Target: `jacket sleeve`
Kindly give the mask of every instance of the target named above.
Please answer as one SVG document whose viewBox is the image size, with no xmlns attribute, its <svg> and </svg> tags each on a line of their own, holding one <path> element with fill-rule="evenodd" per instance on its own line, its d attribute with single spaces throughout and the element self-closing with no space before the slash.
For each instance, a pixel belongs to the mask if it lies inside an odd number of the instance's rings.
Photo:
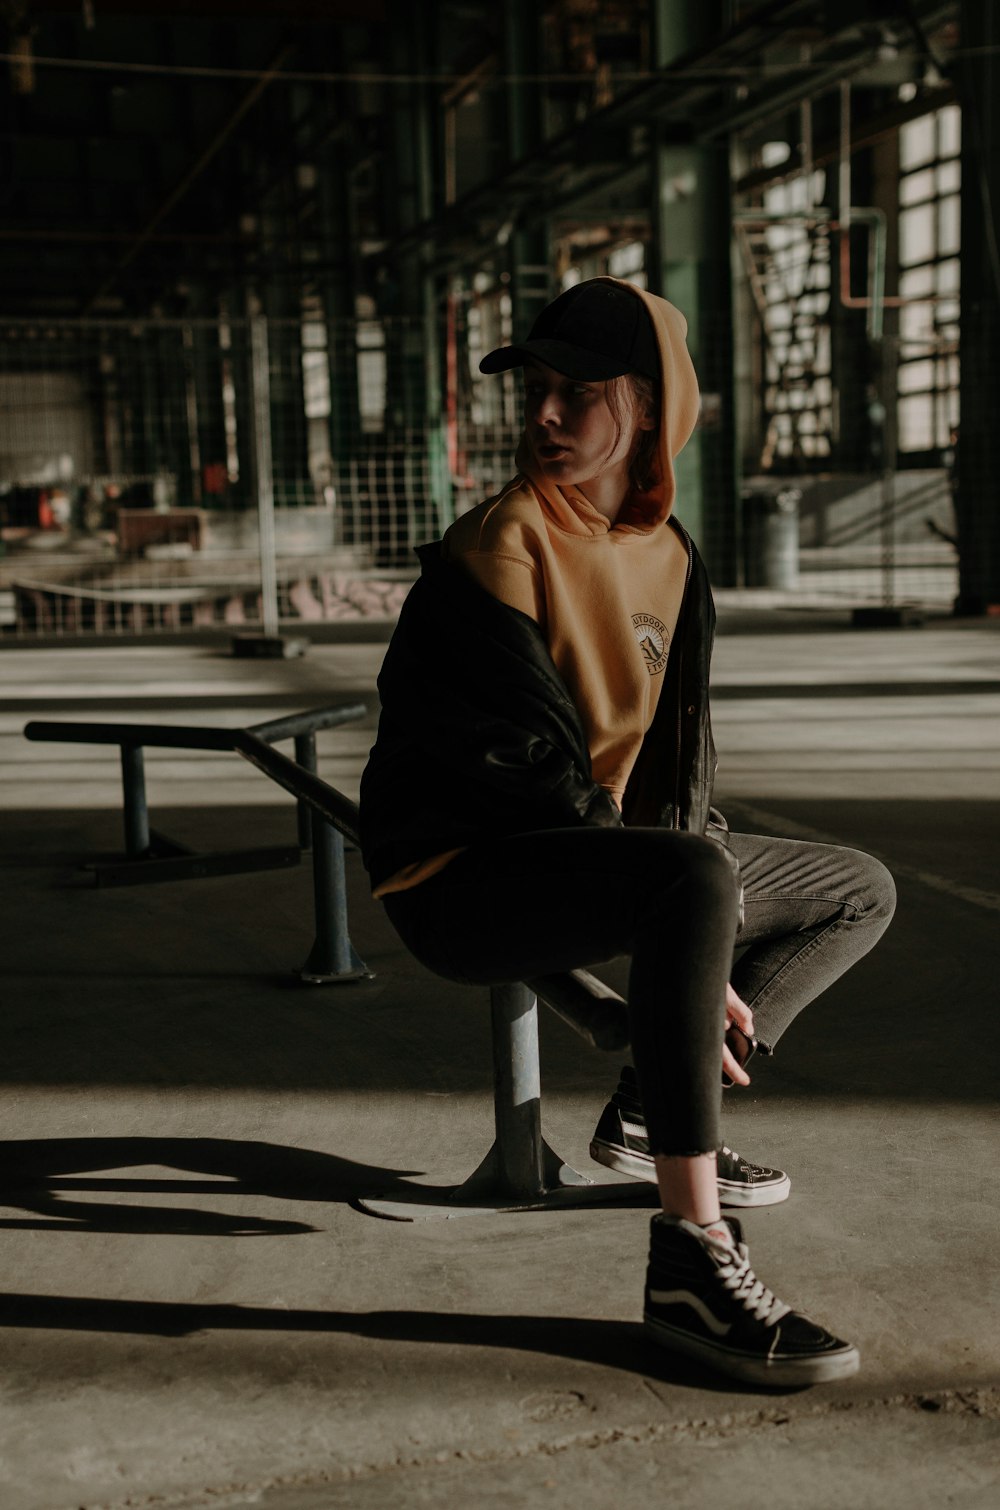
<svg viewBox="0 0 1000 1510">
<path fill-rule="evenodd" d="M 405 603 L 378 681 L 382 710 L 378 736 L 362 781 L 362 845 L 366 862 L 375 883 L 402 865 L 484 837 L 579 825 L 620 826 L 620 813 L 607 793 L 594 781 L 580 718 L 547 652 L 544 638 L 532 619 L 500 603 L 451 567 L 418 582 Z"/>
</svg>

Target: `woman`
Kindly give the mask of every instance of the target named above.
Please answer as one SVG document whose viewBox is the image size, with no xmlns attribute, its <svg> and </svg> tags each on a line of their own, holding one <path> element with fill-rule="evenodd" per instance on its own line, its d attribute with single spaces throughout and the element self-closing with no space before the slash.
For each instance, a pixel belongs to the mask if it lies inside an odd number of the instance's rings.
<svg viewBox="0 0 1000 1510">
<path fill-rule="evenodd" d="M 878 863 L 853 852 L 728 834 L 709 806 L 715 759 L 707 707 L 714 611 L 704 570 L 690 538 L 673 519 L 674 459 L 694 428 L 700 400 L 680 314 L 667 302 L 613 279 L 598 278 L 565 291 L 541 313 L 526 340 L 485 357 L 484 373 L 523 367 L 525 424 L 514 481 L 419 551 L 422 573 L 403 609 L 378 682 L 384 708 L 361 792 L 362 848 L 374 890 L 406 945 L 430 969 L 454 980 L 494 984 L 631 956 L 628 1003 L 636 1081 L 627 1070 L 595 1133 L 594 1157 L 657 1182 L 663 1211 L 652 1220 L 644 1321 L 652 1340 L 744 1380 L 790 1385 L 845 1377 L 858 1369 L 858 1351 L 777 1300 L 752 1272 L 738 1222 L 720 1215 L 720 1198 L 750 1206 L 785 1198 L 788 1178 L 719 1149 L 719 1059 L 732 1082 L 750 1082 L 740 1059 L 756 1035 L 767 1053 L 796 1012 L 872 945 L 892 915 L 892 881 Z M 730 983 L 735 943 L 747 946 Z"/>
</svg>

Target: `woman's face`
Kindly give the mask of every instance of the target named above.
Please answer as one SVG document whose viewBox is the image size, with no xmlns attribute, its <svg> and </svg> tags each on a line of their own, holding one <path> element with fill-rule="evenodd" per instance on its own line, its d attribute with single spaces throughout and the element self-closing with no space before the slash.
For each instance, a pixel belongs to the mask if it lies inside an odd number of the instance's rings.
<svg viewBox="0 0 1000 1510">
<path fill-rule="evenodd" d="M 533 362 L 523 365 L 525 432 L 542 472 L 559 486 L 576 486 L 586 491 L 586 484 L 620 473 L 625 485 L 634 436 L 638 427 L 648 428 L 653 422 L 639 413 L 629 384 L 621 385 L 624 412 L 622 425 L 618 425 L 606 399 L 607 382 L 582 382 L 570 379 L 544 364 Z"/>
</svg>

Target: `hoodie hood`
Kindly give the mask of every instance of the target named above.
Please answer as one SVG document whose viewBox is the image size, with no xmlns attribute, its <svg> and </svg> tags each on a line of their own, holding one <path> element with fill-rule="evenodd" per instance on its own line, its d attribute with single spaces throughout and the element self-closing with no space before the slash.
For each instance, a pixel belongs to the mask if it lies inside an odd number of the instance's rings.
<svg viewBox="0 0 1000 1510">
<path fill-rule="evenodd" d="M 694 367 L 686 344 L 687 320 L 671 303 L 621 280 L 608 278 L 599 280 L 615 284 L 643 302 L 651 320 L 659 354 L 661 374 L 661 404 L 655 481 L 648 490 L 631 492 L 613 528 L 645 533 L 663 523 L 672 513 L 676 489 L 673 462 L 695 428 L 701 401 Z M 609 527 L 608 522 L 575 488 L 561 488 L 547 478 L 537 464 L 532 446 L 523 435 L 516 454 L 516 465 L 563 526 L 575 533 L 604 533 Z"/>
</svg>

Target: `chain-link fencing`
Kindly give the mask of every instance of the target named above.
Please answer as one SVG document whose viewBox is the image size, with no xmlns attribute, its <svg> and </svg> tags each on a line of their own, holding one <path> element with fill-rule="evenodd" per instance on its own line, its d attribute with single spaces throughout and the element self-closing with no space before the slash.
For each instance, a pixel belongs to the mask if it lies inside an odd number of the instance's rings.
<svg viewBox="0 0 1000 1510">
<path fill-rule="evenodd" d="M 385 379 L 393 355 L 423 339 L 414 322 L 257 320 L 6 322 L 0 328 L 0 614 L 5 632 L 24 635 L 132 634 L 265 623 L 269 617 L 300 622 L 394 616 L 413 575 L 413 544 L 438 534 L 451 517 L 451 486 L 445 462 L 443 424 L 429 425 L 403 409 Z"/>
<path fill-rule="evenodd" d="M 152 634 L 185 630 L 394 617 L 417 569 L 413 546 L 440 534 L 453 516 L 499 490 L 510 476 L 520 427 L 518 378 L 482 379 L 477 368 L 482 353 L 512 336 L 509 303 L 471 298 L 451 301 L 436 331 L 417 321 L 227 320 L 4 322 L 0 329 L 0 621 L 6 635 Z M 785 305 L 762 303 L 738 314 L 735 398 L 741 497 L 722 496 L 732 477 L 702 462 L 701 526 L 708 534 L 725 515 L 738 547 L 730 584 L 776 592 L 788 603 L 949 608 L 956 595 L 958 551 L 953 502 L 959 452 L 957 337 L 938 298 L 903 309 L 899 330 L 845 349 L 822 298 L 824 250 L 807 246 L 799 305 L 787 317 L 788 266 L 780 279 Z M 721 430 L 719 412 L 708 407 L 697 444 L 709 459 Z M 851 360 L 852 381 L 837 380 L 837 366 Z M 683 519 L 690 502 L 682 488 L 677 505 Z"/>
</svg>

